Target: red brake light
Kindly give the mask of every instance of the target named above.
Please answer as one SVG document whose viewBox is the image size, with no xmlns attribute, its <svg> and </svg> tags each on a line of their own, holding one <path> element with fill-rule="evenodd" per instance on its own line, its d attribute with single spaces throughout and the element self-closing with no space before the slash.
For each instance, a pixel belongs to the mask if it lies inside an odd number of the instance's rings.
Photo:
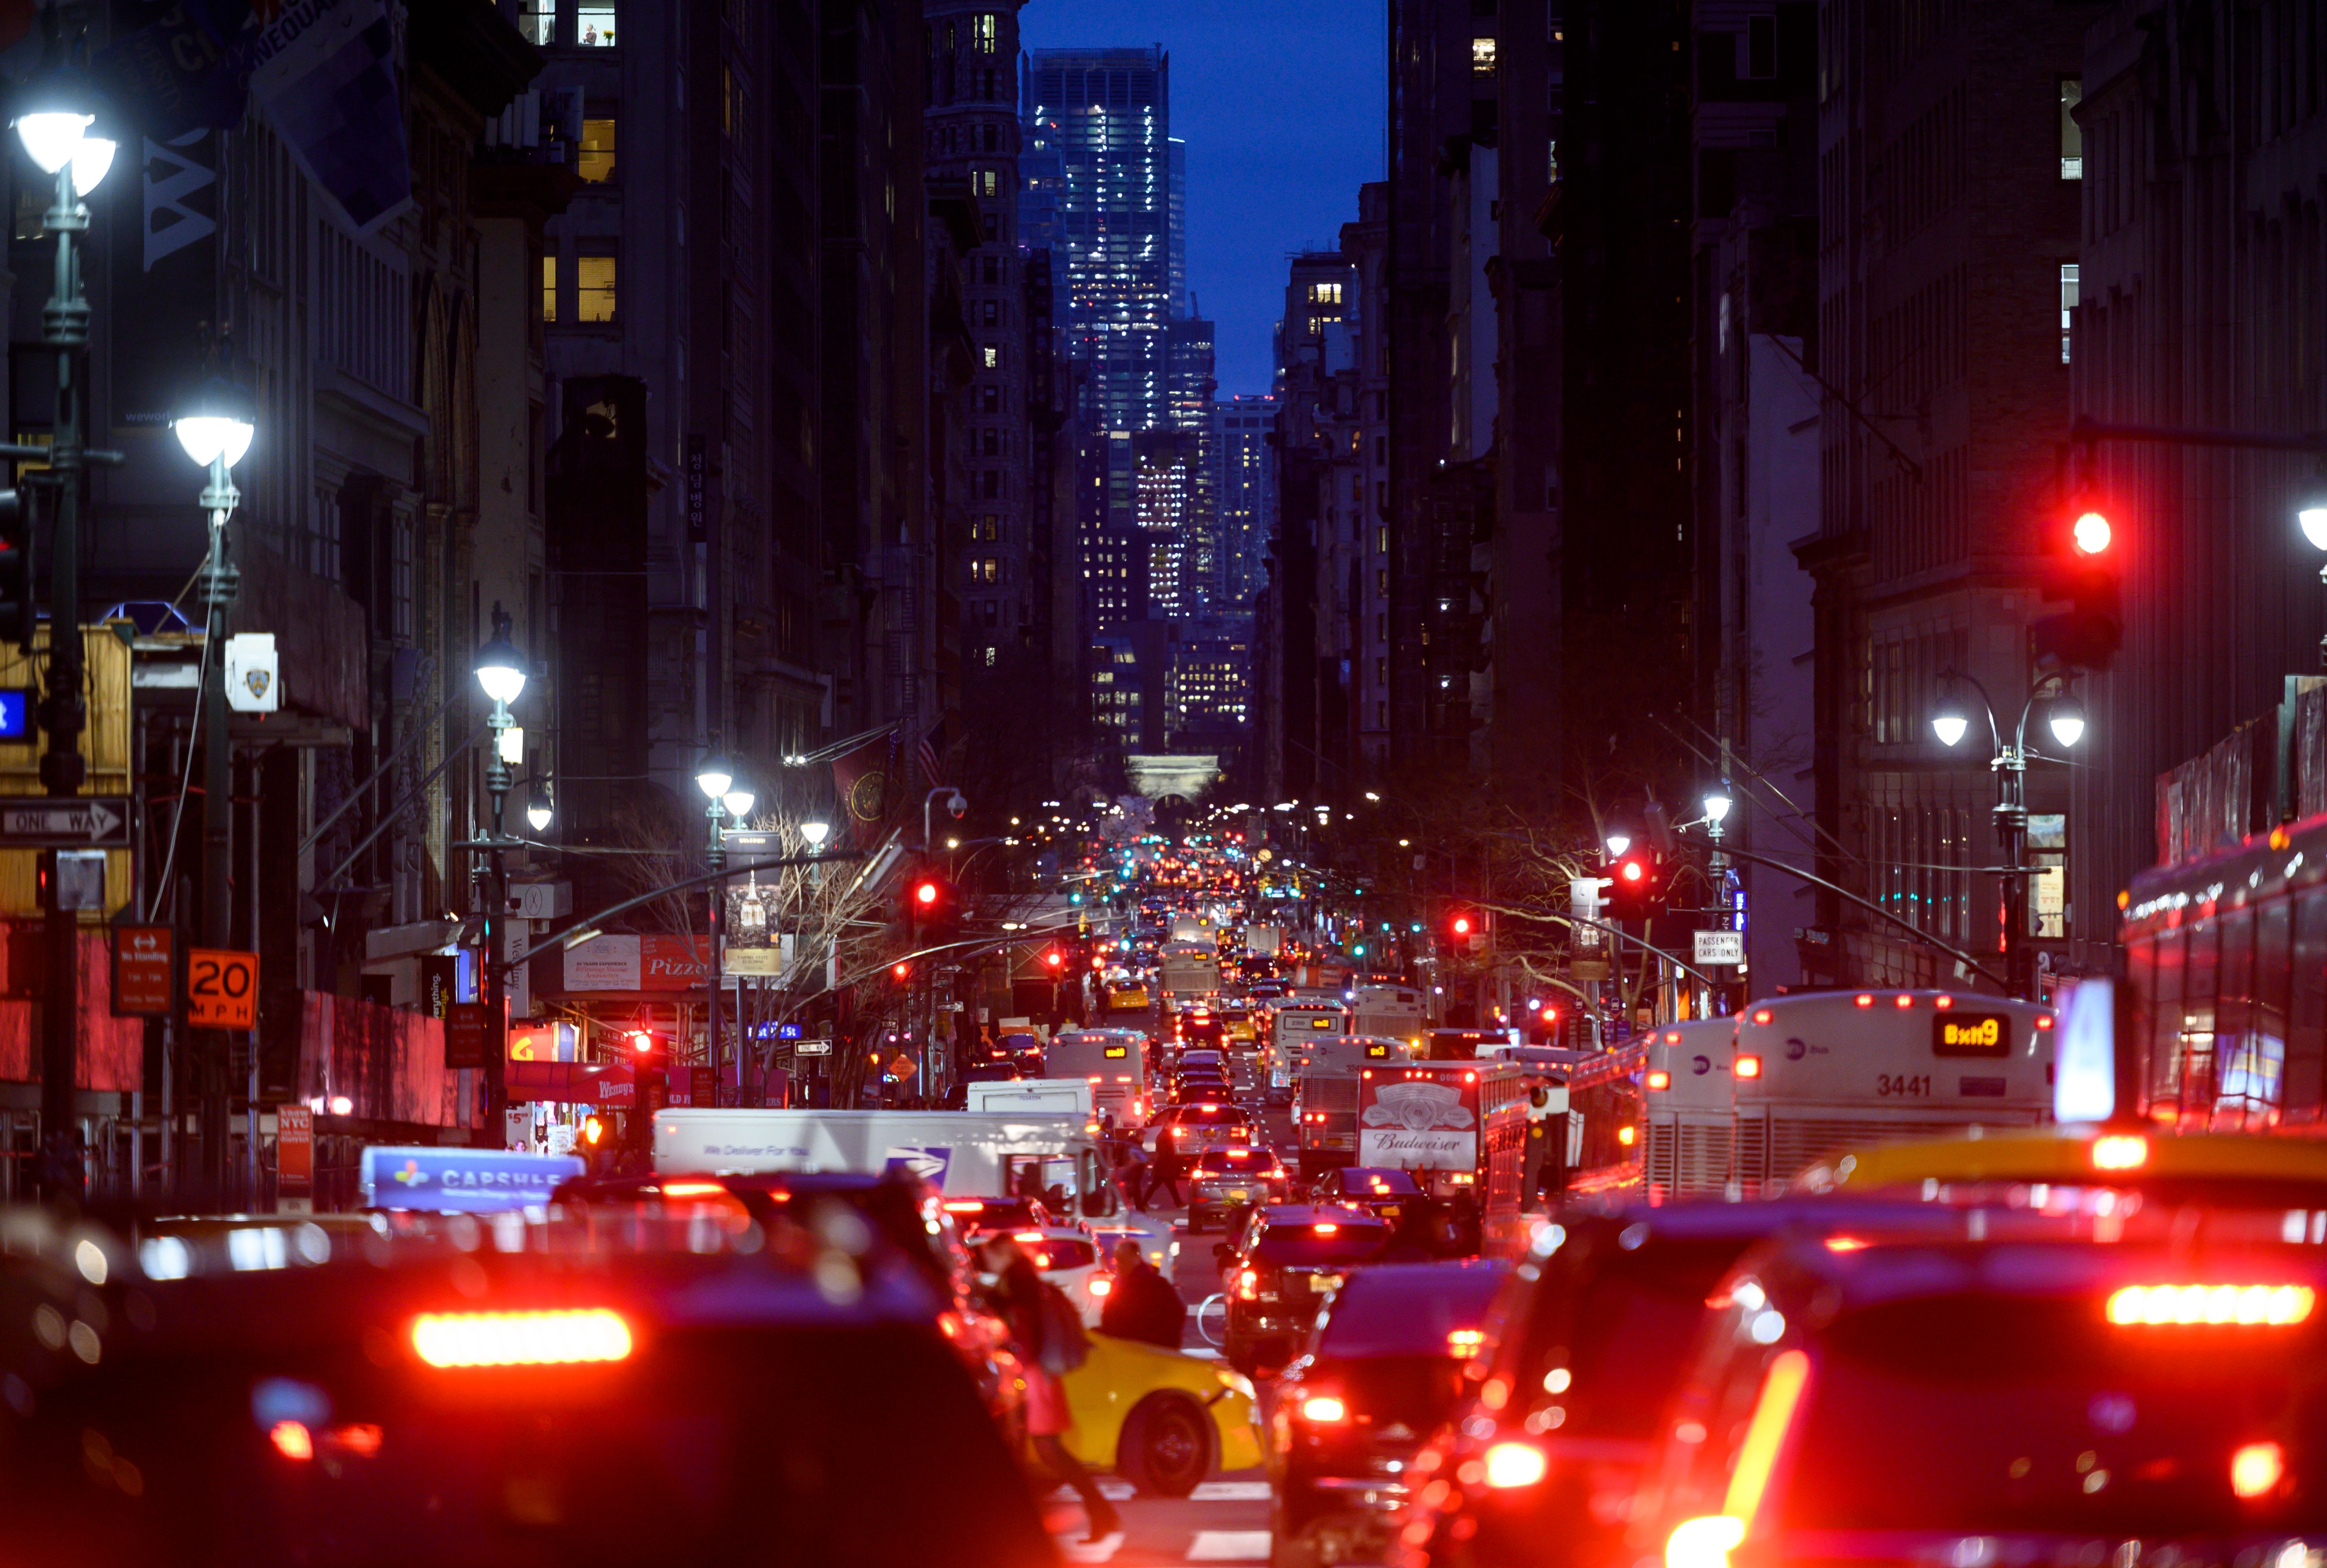
<svg viewBox="0 0 2327 1568">
<path fill-rule="evenodd" d="M 1752 1016 L 1752 1022 L 1758 1025 L 1767 1025 L 1772 1022 L 1773 1013 L 1768 1009 L 1764 1008 L 1756 1010 Z"/>
<path fill-rule="evenodd" d="M 1670 1073 L 1664 1069 L 1652 1069 L 1647 1074 L 1646 1087 L 1652 1091 L 1665 1090 L 1670 1087 Z"/>
<path fill-rule="evenodd" d="M 1539 1483 L 1547 1472 L 1547 1461 L 1544 1451 L 1531 1444 L 1517 1442 L 1501 1442 L 1490 1446 L 1483 1456 L 1483 1475 L 1488 1487 L 1500 1489 L 1530 1486 Z"/>
<path fill-rule="evenodd" d="M 1871 1007 L 1874 1002 L 1872 995 L 1868 994 L 1860 994 L 1855 999 L 1855 1005 L 1862 1008 Z"/>
<path fill-rule="evenodd" d="M 2149 1151 L 2147 1138 L 2139 1134 L 2111 1134 L 2096 1138 L 2091 1152 L 2091 1162 L 2095 1169 L 2100 1171 L 2120 1171 L 2138 1169 L 2145 1165 Z"/>
<path fill-rule="evenodd" d="M 1237 1285 L 1237 1294 L 1240 1300 L 1252 1301 L 1257 1299 L 1257 1274 L 1254 1270 L 1248 1268 L 1239 1271 Z"/>
<path fill-rule="evenodd" d="M 2235 1495 L 2245 1500 L 2263 1498 L 2276 1489 L 2285 1476 L 2285 1455 L 2280 1444 L 2270 1441 L 2244 1444 L 2234 1451 L 2231 1461 L 2231 1482 Z"/>
<path fill-rule="evenodd" d="M 1304 1400 L 1301 1408 L 1302 1417 L 1311 1422 L 1322 1423 L 1335 1423 L 1346 1420 L 1348 1415 L 1347 1407 L 1341 1399 L 1329 1395 L 1313 1395 Z"/>
<path fill-rule="evenodd" d="M 1902 1010 L 1912 1007 L 1913 1000 L 1911 994 L 1902 993 L 1895 998 L 1894 1004 Z"/>
<path fill-rule="evenodd" d="M 1762 1060 L 1757 1055 L 1741 1054 L 1734 1059 L 1734 1076 L 1738 1078 L 1758 1078 L 1762 1074 Z"/>
</svg>

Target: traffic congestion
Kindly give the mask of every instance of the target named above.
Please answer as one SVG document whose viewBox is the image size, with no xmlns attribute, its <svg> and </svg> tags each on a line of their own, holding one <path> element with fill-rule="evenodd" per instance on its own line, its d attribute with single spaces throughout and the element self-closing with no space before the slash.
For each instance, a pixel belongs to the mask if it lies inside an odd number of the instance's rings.
<svg viewBox="0 0 2327 1568">
<path fill-rule="evenodd" d="M 1756 1000 L 1737 1014 L 1529 1040 L 1522 1030 L 1451 1025 L 1416 966 L 1368 968 L 1342 920 L 1294 918 L 1226 835 L 1157 841 L 1079 915 L 1094 963 L 1048 1017 L 995 1022 L 954 1083 L 911 1105 L 659 1108 L 638 1162 L 495 1151 L 371 1149 L 361 1208 L 306 1215 L 0 1212 L 0 1562 L 1200 1563 L 1724 1568 L 1847 1561 L 1974 1568 L 2315 1568 L 2327 1546 L 2327 1145 L 2262 1132 L 2059 1114 L 2086 1086 L 2090 1016 L 1962 991 L 1814 992 Z"/>
</svg>

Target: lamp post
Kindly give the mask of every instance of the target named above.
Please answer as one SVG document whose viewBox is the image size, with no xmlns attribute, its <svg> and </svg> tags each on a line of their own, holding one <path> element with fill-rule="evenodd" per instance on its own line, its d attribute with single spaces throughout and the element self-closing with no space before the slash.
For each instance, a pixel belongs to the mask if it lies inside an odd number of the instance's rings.
<svg viewBox="0 0 2327 1568">
<path fill-rule="evenodd" d="M 2040 677 L 2031 688 L 2017 720 L 2013 742 L 2004 743 L 1987 693 L 1977 678 L 1951 669 L 1941 672 L 1941 680 L 1970 686 L 1978 695 L 1995 751 L 1990 765 L 1997 779 L 1997 802 L 1991 813 L 2005 858 L 2005 975 L 2010 994 L 2033 1001 L 2033 977 L 2027 943 L 2027 817 L 2024 791 L 2027 719 L 2038 700 L 2050 693 L 2053 699 L 2047 724 L 2061 747 L 2072 749 L 2081 739 L 2087 725 L 2081 706 L 2067 690 L 2070 673 L 2056 670 Z M 1932 720 L 1934 733 L 1949 749 L 1960 743 L 1969 731 L 1970 718 L 1953 692 L 1949 691 Z"/>
<path fill-rule="evenodd" d="M 491 817 L 487 854 L 490 869 L 483 898 L 483 1001 L 484 1017 L 483 1082 L 486 1127 L 497 1148 L 506 1144 L 506 985 L 502 928 L 506 905 L 504 802 L 514 782 L 512 748 L 521 751 L 522 731 L 516 728 L 510 707 L 521 695 L 528 680 L 523 658 L 510 639 L 511 619 L 497 600 L 491 610 L 491 638 L 477 653 L 472 667 L 479 686 L 493 705 L 486 723 L 491 734 L 485 776 Z"/>
<path fill-rule="evenodd" d="M 223 949 L 231 944 L 231 761 L 225 668 L 227 614 L 238 594 L 239 571 L 231 564 L 226 526 L 240 499 L 229 471 L 248 451 L 256 431 L 249 399 L 224 379 L 207 380 L 172 427 L 187 456 L 207 471 L 207 481 L 197 500 L 208 518 L 207 552 L 200 577 L 206 616 L 201 695 L 204 771 L 201 936 L 205 946 Z M 195 1076 L 202 1135 L 203 1170 L 214 1195 L 222 1195 L 226 1177 L 230 1041 L 223 1032 L 202 1055 Z"/>
<path fill-rule="evenodd" d="M 724 870 L 725 856 L 724 842 L 724 818 L 732 815 L 740 827 L 755 801 L 752 790 L 738 784 L 733 766 L 722 754 L 715 753 L 699 766 L 696 780 L 707 798 L 708 843 L 706 854 L 707 869 L 711 872 L 706 986 L 706 1059 L 715 1085 L 720 1079 L 720 1041 L 724 881 L 715 874 Z"/>
<path fill-rule="evenodd" d="M 54 433 L 42 481 L 54 493 L 48 680 L 39 718 L 48 740 L 38 770 L 43 791 L 51 797 L 79 795 L 86 774 L 79 740 L 85 723 L 78 578 L 78 516 L 82 471 L 92 458 L 117 461 L 117 453 L 93 454 L 86 448 L 84 364 L 89 341 L 89 304 L 83 291 L 73 237 L 88 230 L 89 214 L 81 199 L 101 182 L 114 156 L 115 142 L 93 132 L 95 105 L 86 81 L 65 67 L 53 13 L 43 68 L 21 91 L 14 127 L 29 158 L 53 180 L 53 198 L 42 221 L 57 238 L 52 288 L 42 313 L 42 343 L 55 358 Z M 42 1057 L 42 1187 L 55 1195 L 78 1199 L 83 1183 L 74 1089 L 78 1061 L 79 910 L 62 907 L 51 856 L 51 895 L 44 922 L 49 1004 L 43 1011 Z"/>
</svg>

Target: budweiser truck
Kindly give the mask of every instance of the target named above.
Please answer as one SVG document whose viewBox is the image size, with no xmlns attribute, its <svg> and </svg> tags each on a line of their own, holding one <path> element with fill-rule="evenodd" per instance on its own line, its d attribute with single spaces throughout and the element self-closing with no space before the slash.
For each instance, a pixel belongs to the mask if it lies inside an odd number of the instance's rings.
<svg viewBox="0 0 2327 1568">
<path fill-rule="evenodd" d="M 1466 1197 L 1475 1203 L 1485 1234 L 1490 1239 L 1509 1235 L 1519 1224 L 1523 1178 L 1528 1087 L 1534 1075 L 1515 1063 L 1486 1061 L 1422 1061 L 1360 1069 L 1356 1166 L 1406 1169 L 1427 1195 L 1445 1201 Z"/>
</svg>

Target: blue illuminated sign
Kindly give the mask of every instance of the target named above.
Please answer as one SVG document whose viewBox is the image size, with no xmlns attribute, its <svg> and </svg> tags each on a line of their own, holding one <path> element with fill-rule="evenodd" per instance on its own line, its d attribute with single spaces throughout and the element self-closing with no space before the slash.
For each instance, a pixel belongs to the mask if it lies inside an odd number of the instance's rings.
<svg viewBox="0 0 2327 1568">
<path fill-rule="evenodd" d="M 578 1157 L 457 1147 L 367 1147 L 362 1153 L 359 1179 L 363 1205 L 369 1208 L 443 1213 L 491 1213 L 546 1205 L 559 1182 L 584 1173 L 584 1162 Z"/>
<path fill-rule="evenodd" d="M 0 688 L 0 740 L 22 740 L 29 738 L 33 733 L 33 692 L 28 688 Z"/>
</svg>

